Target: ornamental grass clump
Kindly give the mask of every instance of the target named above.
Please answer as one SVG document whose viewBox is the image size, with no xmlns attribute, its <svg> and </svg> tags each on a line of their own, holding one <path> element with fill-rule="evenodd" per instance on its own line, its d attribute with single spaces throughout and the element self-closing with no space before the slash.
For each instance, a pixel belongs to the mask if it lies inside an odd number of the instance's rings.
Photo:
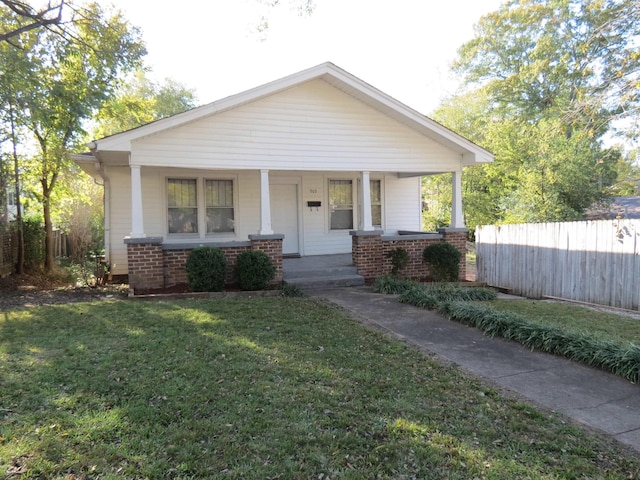
<svg viewBox="0 0 640 480">
<path fill-rule="evenodd" d="M 422 254 L 423 261 L 429 265 L 431 274 L 435 281 L 440 282 L 454 282 L 458 280 L 460 268 L 459 266 L 462 254 L 455 246 L 445 242 L 440 242 L 425 247 Z"/>
<path fill-rule="evenodd" d="M 497 336 L 516 341 L 530 348 L 562 356 L 585 364 L 604 369 L 636 383 L 640 381 L 640 346 L 633 344 L 626 346 L 593 338 L 583 334 L 567 332 L 555 327 L 533 323 L 518 314 L 498 311 L 489 306 L 463 301 L 441 303 L 438 310 L 449 318 L 480 329 L 490 336 Z"/>
<path fill-rule="evenodd" d="M 407 303 L 422 308 L 433 310 L 437 309 L 440 302 L 437 296 L 432 293 L 428 293 L 420 286 L 415 286 L 412 288 L 407 290 L 398 297 L 398 300 L 402 303 Z"/>
<path fill-rule="evenodd" d="M 275 278 L 276 270 L 269 257 L 265 252 L 258 250 L 245 251 L 238 255 L 234 271 L 236 284 L 243 290 L 251 291 L 266 289 L 271 281 Z"/>
<path fill-rule="evenodd" d="M 391 275 L 383 275 L 375 279 L 373 287 L 375 292 L 387 294 L 401 294 L 410 289 L 418 285 L 416 282 L 409 280 L 398 278 Z"/>
<path fill-rule="evenodd" d="M 498 296 L 493 289 L 477 287 L 471 288 L 448 284 L 415 284 L 412 288 L 406 289 L 399 298 L 400 302 L 410 304 L 421 308 L 432 309 L 440 309 L 449 302 L 458 301 L 484 301 L 493 300 Z"/>
<path fill-rule="evenodd" d="M 225 255 L 220 249 L 211 247 L 199 247 L 192 250 L 189 255 L 186 262 L 185 267 L 187 274 L 188 288 L 194 292 L 215 292 L 224 290 L 226 274 L 226 267 L 227 263 Z"/>
</svg>

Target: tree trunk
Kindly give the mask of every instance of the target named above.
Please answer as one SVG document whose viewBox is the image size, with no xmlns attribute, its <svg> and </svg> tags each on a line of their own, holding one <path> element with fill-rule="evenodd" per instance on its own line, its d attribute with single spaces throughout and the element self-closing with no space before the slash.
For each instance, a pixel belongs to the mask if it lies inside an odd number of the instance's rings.
<svg viewBox="0 0 640 480">
<path fill-rule="evenodd" d="M 19 163 L 17 151 L 17 141 L 14 118 L 13 106 L 10 102 L 9 106 L 11 125 L 11 136 L 13 149 L 14 185 L 16 212 L 16 223 L 17 233 L 16 237 L 17 243 L 17 255 L 15 269 L 16 274 L 24 274 L 24 258 L 25 254 L 24 249 L 24 238 L 22 216 L 22 209 L 20 197 L 20 182 Z"/>
<path fill-rule="evenodd" d="M 43 188 L 43 210 L 45 233 L 45 256 L 44 269 L 46 273 L 50 273 L 53 271 L 54 259 L 54 252 L 53 231 L 51 219 L 50 204 L 50 192 Z"/>
</svg>

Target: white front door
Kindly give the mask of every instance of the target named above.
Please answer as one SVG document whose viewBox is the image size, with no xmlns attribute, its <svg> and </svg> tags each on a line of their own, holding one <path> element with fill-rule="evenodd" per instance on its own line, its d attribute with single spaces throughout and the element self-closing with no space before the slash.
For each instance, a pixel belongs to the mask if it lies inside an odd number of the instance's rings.
<svg viewBox="0 0 640 480">
<path fill-rule="evenodd" d="M 284 234 L 283 247 L 283 254 L 288 255 L 300 253 L 299 244 L 298 219 L 298 186 L 295 184 L 270 184 L 271 202 L 272 229 L 276 234 Z"/>
</svg>

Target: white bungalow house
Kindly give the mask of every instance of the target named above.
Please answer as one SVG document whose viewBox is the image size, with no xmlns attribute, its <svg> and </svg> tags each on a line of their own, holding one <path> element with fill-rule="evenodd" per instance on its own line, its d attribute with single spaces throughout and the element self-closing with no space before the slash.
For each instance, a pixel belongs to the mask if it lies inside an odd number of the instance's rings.
<svg viewBox="0 0 640 480">
<path fill-rule="evenodd" d="M 464 167 L 492 161 L 494 155 L 329 62 L 325 63 L 250 90 L 89 144 L 91 153 L 73 157 L 82 168 L 105 185 L 105 240 L 107 260 L 114 275 L 128 274 L 130 283 L 141 288 L 161 288 L 184 281 L 184 261 L 190 249 L 200 245 L 220 246 L 232 262 L 239 251 L 250 248 L 264 249 L 271 255 L 281 274 L 282 256 L 312 256 L 352 252 L 354 262 L 365 278 L 379 273 L 384 263 L 380 245 L 399 245 L 412 240 L 458 241 L 466 231 L 462 212 L 461 175 Z M 430 236 L 398 235 L 421 230 L 421 176 L 453 172 L 453 206 L 451 227 Z M 376 241 L 378 251 L 374 256 L 362 254 Z"/>
</svg>

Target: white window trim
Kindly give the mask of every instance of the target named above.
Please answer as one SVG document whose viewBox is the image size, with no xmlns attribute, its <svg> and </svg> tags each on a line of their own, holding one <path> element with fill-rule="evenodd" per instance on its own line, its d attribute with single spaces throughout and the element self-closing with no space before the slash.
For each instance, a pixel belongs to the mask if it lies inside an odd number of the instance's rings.
<svg viewBox="0 0 640 480">
<path fill-rule="evenodd" d="M 205 174 L 189 175 L 166 175 L 164 182 L 164 230 L 168 240 L 185 240 L 202 239 L 227 241 L 236 239 L 238 235 L 239 217 L 239 184 L 237 175 L 224 174 L 218 175 L 212 175 L 210 171 Z M 189 234 L 179 233 L 169 233 L 168 228 L 168 181 L 173 179 L 184 180 L 196 180 L 197 198 L 197 211 L 198 233 Z M 205 180 L 231 180 L 233 184 L 234 232 L 206 232 L 206 212 L 205 189 Z"/>
</svg>

